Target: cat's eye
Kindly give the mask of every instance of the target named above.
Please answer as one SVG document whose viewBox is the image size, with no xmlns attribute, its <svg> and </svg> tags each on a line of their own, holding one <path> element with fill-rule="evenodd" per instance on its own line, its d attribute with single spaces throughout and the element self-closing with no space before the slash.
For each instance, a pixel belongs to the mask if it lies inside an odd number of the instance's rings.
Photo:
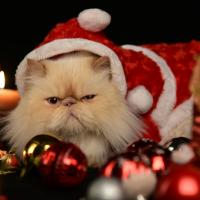
<svg viewBox="0 0 200 200">
<path fill-rule="evenodd" d="M 60 103 L 61 99 L 57 97 L 50 97 L 46 99 L 49 104 L 55 104 L 53 105 Z"/>
<path fill-rule="evenodd" d="M 86 95 L 81 98 L 81 100 L 87 100 L 85 101 L 93 99 L 96 95 L 92 94 L 90 95 Z"/>
</svg>

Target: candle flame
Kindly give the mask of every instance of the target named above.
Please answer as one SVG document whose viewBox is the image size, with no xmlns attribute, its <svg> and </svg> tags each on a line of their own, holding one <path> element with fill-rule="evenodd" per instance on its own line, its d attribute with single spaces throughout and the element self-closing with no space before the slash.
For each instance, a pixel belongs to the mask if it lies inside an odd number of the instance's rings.
<svg viewBox="0 0 200 200">
<path fill-rule="evenodd" d="M 0 71 L 0 87 L 1 89 L 5 87 L 5 76 L 3 71 Z"/>
</svg>

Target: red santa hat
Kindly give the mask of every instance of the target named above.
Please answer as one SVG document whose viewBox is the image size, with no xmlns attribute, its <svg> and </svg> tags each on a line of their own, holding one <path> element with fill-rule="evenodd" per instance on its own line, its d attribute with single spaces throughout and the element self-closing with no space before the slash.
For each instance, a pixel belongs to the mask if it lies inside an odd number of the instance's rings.
<svg viewBox="0 0 200 200">
<path fill-rule="evenodd" d="M 144 47 L 132 45 L 119 46 L 106 38 L 102 31 L 108 26 L 111 21 L 111 16 L 106 12 L 99 9 L 87 9 L 80 13 L 77 18 L 74 18 L 64 23 L 60 23 L 55 26 L 40 45 L 26 56 L 19 65 L 16 74 L 16 84 L 21 95 L 23 96 L 24 92 L 24 77 L 27 66 L 27 58 L 38 60 L 49 58 L 61 54 L 79 50 L 86 50 L 101 56 L 108 56 L 110 59 L 113 76 L 113 81 L 127 100 L 129 105 L 137 109 L 142 114 L 147 125 L 148 130 L 146 134 L 150 137 L 158 141 L 160 138 L 161 130 L 165 132 L 170 132 L 170 128 L 176 127 L 176 123 L 180 123 L 180 120 L 174 122 L 172 117 L 169 127 L 164 129 L 175 106 L 177 98 L 177 88 L 176 79 L 172 71 L 164 59 L 148 47 Z M 175 115 L 184 120 L 179 113 Z M 188 105 L 186 110 L 190 109 L 191 105 Z"/>
</svg>

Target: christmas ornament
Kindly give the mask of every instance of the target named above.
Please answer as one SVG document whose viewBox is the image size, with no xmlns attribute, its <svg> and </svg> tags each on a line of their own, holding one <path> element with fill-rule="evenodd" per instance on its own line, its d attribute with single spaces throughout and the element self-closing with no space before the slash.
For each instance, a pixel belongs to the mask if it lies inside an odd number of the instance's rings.
<svg viewBox="0 0 200 200">
<path fill-rule="evenodd" d="M 108 56 L 111 64 L 112 81 L 119 90 L 131 108 L 139 112 L 145 124 L 146 130 L 143 136 L 151 138 L 156 141 L 167 141 L 179 132 L 181 136 L 189 136 L 190 132 L 192 112 L 191 114 L 192 103 L 191 94 L 188 88 L 190 77 L 195 63 L 194 56 L 200 53 L 200 42 L 196 41 L 192 41 L 187 43 L 167 44 L 145 45 L 140 46 L 132 45 L 127 45 L 119 46 L 108 39 L 103 32 L 105 28 L 110 24 L 111 18 L 109 14 L 99 9 L 88 9 L 81 12 L 78 16 L 64 23 L 60 23 L 53 28 L 42 43 L 25 57 L 19 65 L 16 74 L 16 83 L 22 99 L 24 94 L 26 85 L 26 69 L 29 67 L 27 61 L 29 59 L 39 60 L 53 57 L 62 54 L 68 53 L 79 50 L 87 51 L 102 56 Z"/>
<path fill-rule="evenodd" d="M 7 154 L 8 154 L 8 152 L 4 150 L 0 150 L 0 159 Z"/>
<path fill-rule="evenodd" d="M 129 198 L 137 198 L 138 195 L 143 195 L 144 197 L 148 197 L 153 191 L 156 185 L 157 180 L 156 176 L 150 167 L 149 167 L 142 161 L 141 157 L 140 157 L 133 153 L 129 152 L 116 157 L 112 159 L 103 167 L 102 174 L 106 177 L 115 177 L 119 178 L 122 182 L 126 192 Z"/>
<path fill-rule="evenodd" d="M 134 152 L 149 166 L 150 166 L 153 171 L 159 175 L 163 173 L 166 169 L 168 164 L 169 156 L 169 152 L 161 146 L 159 145 L 155 142 L 151 140 L 147 139 L 142 139 L 132 144 L 128 149 L 128 151 Z"/>
<path fill-rule="evenodd" d="M 142 152 L 146 149 L 148 149 L 158 144 L 154 141 L 150 139 L 144 138 L 142 139 L 141 139 L 135 142 L 131 145 L 128 147 L 128 151 L 134 152 L 138 153 L 136 152 Z"/>
<path fill-rule="evenodd" d="M 146 160 L 148 163 L 148 158 L 144 158 L 140 156 L 136 153 L 131 152 L 127 152 L 117 156 L 109 160 L 102 168 L 102 175 L 106 177 L 114 177 L 118 178 L 122 180 L 128 177 L 130 175 L 126 173 L 126 170 L 129 167 L 135 166 L 135 168 L 142 166 L 146 167 Z M 133 171 L 127 171 L 131 173 Z"/>
<path fill-rule="evenodd" d="M 25 165 L 28 166 L 35 165 L 35 162 L 37 162 L 37 157 L 42 153 L 47 150 L 53 145 L 60 142 L 59 141 L 59 140 L 49 135 L 38 135 L 34 137 L 26 144 L 26 145 L 23 151 L 23 160 Z"/>
<path fill-rule="evenodd" d="M 155 188 L 157 183 L 157 179 L 155 173 L 151 170 L 148 171 L 144 168 L 139 168 L 140 172 L 135 174 L 133 172 L 129 177 L 129 178 L 123 180 L 123 185 L 127 194 L 130 199 L 135 199 L 139 198 L 139 196 L 147 198 L 148 197 L 152 194 Z"/>
<path fill-rule="evenodd" d="M 169 154 L 168 150 L 164 149 L 163 147 L 159 145 L 155 142 L 149 139 L 142 139 L 138 141 L 133 143 L 128 149 L 128 151 L 135 152 L 147 165 L 151 167 L 151 168 L 157 175 L 161 174 L 166 171 L 166 170 L 168 163 L 169 158 Z"/>
<path fill-rule="evenodd" d="M 195 158 L 195 154 L 193 148 L 190 146 L 186 144 L 183 144 L 179 146 L 179 149 L 173 151 L 171 155 L 171 160 L 175 163 L 180 164 L 184 164 L 188 163 L 194 159 Z"/>
<path fill-rule="evenodd" d="M 88 189 L 87 194 L 87 200 L 125 200 L 127 199 L 126 194 L 121 183 L 118 179 L 112 178 L 108 178 L 102 177 L 100 178 L 99 178 L 92 183 Z"/>
<path fill-rule="evenodd" d="M 11 153 L 6 152 L 8 151 L 0 151 L 1 156 L 0 157 L 0 175 L 4 174 L 13 173 L 19 170 L 20 166 L 20 162 L 16 155 L 17 154 Z"/>
<path fill-rule="evenodd" d="M 165 149 L 161 146 L 157 144 L 149 148 L 143 150 L 143 154 L 145 154 L 150 160 L 150 166 L 153 171 L 158 175 L 161 175 L 166 172 L 167 167 L 169 163 L 169 154 L 168 150 Z"/>
<path fill-rule="evenodd" d="M 37 164 L 38 169 L 43 177 L 50 183 L 48 184 L 54 184 L 60 186 L 71 186 L 79 184 L 84 180 L 87 174 L 87 160 L 85 156 L 78 147 L 71 143 L 57 143 L 46 151 L 41 154 L 39 161 Z"/>
<path fill-rule="evenodd" d="M 165 149 L 166 148 L 171 152 L 175 150 L 178 150 L 181 145 L 183 144 L 187 144 L 191 143 L 191 140 L 189 138 L 183 137 L 176 137 L 178 138 L 174 138 L 168 142 L 164 144 Z"/>
<path fill-rule="evenodd" d="M 186 164 L 188 165 L 176 165 L 172 167 L 168 175 L 161 178 L 157 185 L 156 191 L 155 194 L 155 200 L 167 200 L 171 199 L 176 200 L 199 200 L 200 198 L 200 170 L 194 166 L 190 164 Z"/>
</svg>

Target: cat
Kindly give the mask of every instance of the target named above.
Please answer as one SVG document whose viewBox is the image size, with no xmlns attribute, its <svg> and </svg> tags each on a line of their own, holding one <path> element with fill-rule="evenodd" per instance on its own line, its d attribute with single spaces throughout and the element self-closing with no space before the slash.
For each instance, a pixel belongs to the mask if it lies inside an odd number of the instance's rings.
<svg viewBox="0 0 200 200">
<path fill-rule="evenodd" d="M 4 130 L 4 138 L 8 140 L 11 146 L 16 149 L 17 154 L 21 155 L 23 149 L 26 143 L 33 137 L 40 134 L 53 134 L 64 141 L 76 144 L 85 154 L 91 167 L 92 165 L 99 166 L 104 164 L 109 157 L 126 149 L 129 144 L 138 139 L 143 128 L 142 122 L 137 115 L 128 106 L 119 90 L 112 81 L 112 75 L 110 67 L 110 61 L 108 57 L 104 56 L 100 56 L 84 51 L 77 51 L 44 60 L 38 61 L 30 59 L 27 62 L 29 67 L 26 72 L 26 84 L 25 93 L 18 105 L 6 118 L 7 124 Z"/>
</svg>

